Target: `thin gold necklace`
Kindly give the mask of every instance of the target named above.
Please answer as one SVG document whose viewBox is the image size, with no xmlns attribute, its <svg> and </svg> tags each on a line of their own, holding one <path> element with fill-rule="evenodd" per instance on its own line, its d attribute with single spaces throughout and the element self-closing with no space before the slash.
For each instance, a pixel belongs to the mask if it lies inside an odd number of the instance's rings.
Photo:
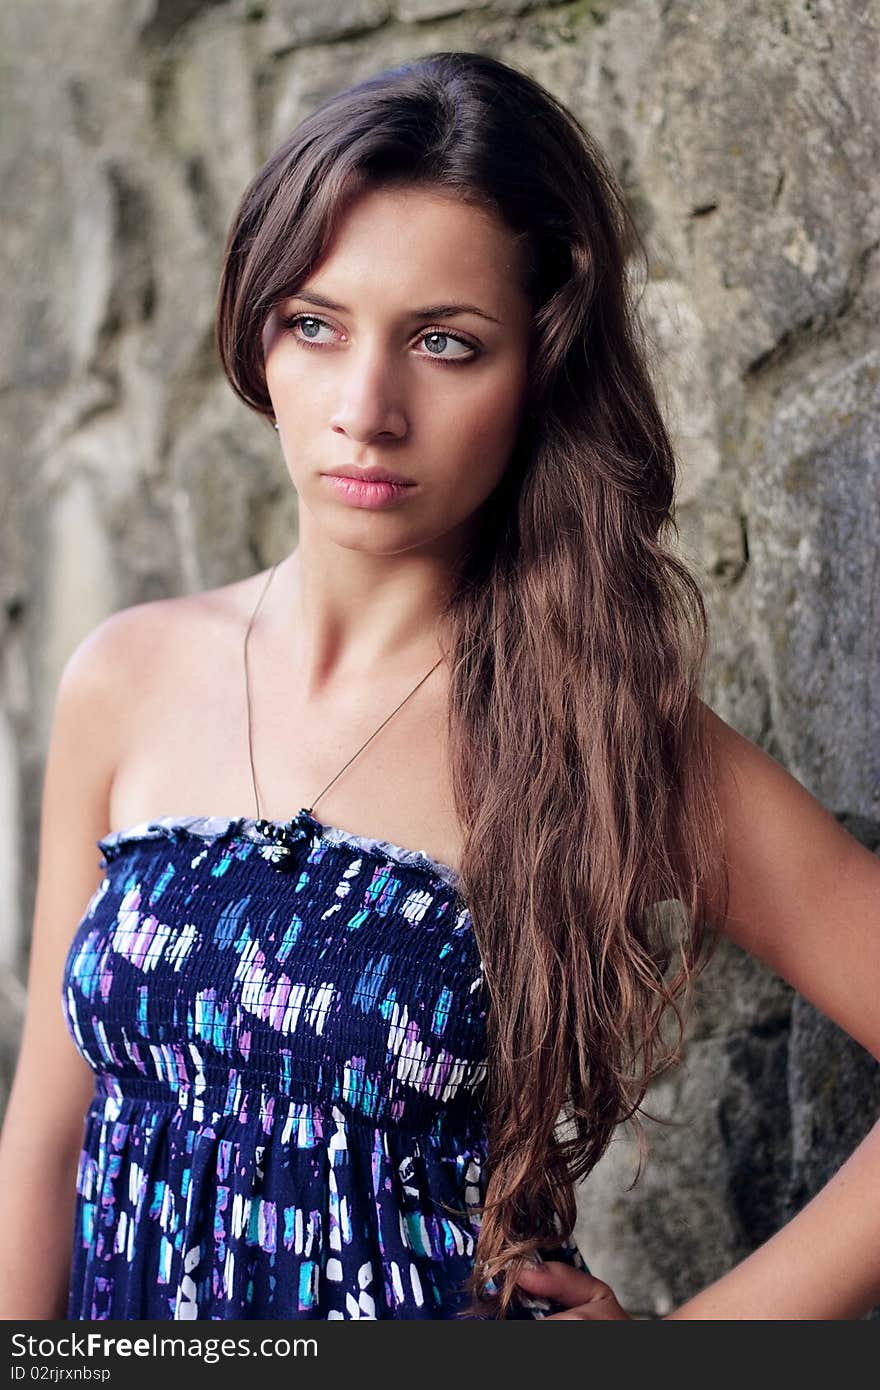
<svg viewBox="0 0 880 1390">
<path fill-rule="evenodd" d="M 248 749 L 256 809 L 256 824 L 258 829 L 283 847 L 289 847 L 290 838 L 302 838 L 302 821 L 307 820 L 313 825 L 318 824 L 313 814 L 314 806 L 363 750 L 442 662 L 443 656 L 430 669 L 352 756 L 314 799 L 310 807 L 303 807 L 289 822 L 282 824 L 262 818 L 253 751 L 253 727 L 249 671 L 247 654 L 250 635 L 263 600 L 280 561 L 272 567 L 249 620 L 244 639 L 244 662 L 247 714 Z"/>
</svg>

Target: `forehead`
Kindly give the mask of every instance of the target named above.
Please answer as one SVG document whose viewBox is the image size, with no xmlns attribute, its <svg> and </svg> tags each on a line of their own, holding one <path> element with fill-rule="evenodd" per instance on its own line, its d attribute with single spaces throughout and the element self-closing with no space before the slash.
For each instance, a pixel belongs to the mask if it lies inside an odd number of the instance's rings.
<svg viewBox="0 0 880 1390">
<path fill-rule="evenodd" d="M 406 187 L 363 191 L 349 204 L 341 216 L 327 251 L 301 288 L 314 288 L 350 306 L 357 300 L 387 299 L 422 303 L 435 298 L 470 297 L 477 303 L 493 298 L 496 305 L 509 304 L 521 291 L 521 261 L 516 237 L 492 211 L 440 190 Z"/>
</svg>

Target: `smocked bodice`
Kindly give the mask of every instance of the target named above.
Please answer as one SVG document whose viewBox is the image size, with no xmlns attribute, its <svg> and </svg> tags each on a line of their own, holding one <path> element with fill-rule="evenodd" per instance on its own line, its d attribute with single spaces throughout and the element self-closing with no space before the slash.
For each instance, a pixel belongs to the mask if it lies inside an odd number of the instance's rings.
<svg viewBox="0 0 880 1390">
<path fill-rule="evenodd" d="M 73 1040 L 97 1075 L 77 1177 L 77 1208 L 69 1314 L 75 1318 L 404 1318 L 453 1317 L 464 1305 L 463 1282 L 472 1265 L 486 1165 L 483 1105 L 486 1003 L 479 953 L 455 872 L 424 853 L 327 827 L 302 811 L 288 823 L 222 818 L 165 817 L 113 833 L 100 841 L 105 873 L 77 928 L 63 974 L 63 1005 Z M 572 1245 L 553 1256 L 584 1263 Z M 525 1316 L 538 1316 L 546 1305 L 533 1299 Z"/>
</svg>

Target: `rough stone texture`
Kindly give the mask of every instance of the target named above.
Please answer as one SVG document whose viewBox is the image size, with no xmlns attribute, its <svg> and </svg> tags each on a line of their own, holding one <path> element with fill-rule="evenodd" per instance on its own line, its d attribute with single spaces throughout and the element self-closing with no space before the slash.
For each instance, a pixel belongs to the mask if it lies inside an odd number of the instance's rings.
<svg viewBox="0 0 880 1390">
<path fill-rule="evenodd" d="M 805 1001 L 797 997 L 793 1003 L 790 1045 L 793 1060 L 789 1072 L 789 1092 L 792 1117 L 790 1207 L 795 1211 L 831 1176 L 839 1164 L 841 1150 L 848 1151 L 868 1132 L 880 1109 L 880 1076 L 873 1056 L 851 1045 L 851 1040 Z"/>
<path fill-rule="evenodd" d="M 260 162 L 317 100 L 376 69 L 434 49 L 479 49 L 524 67 L 566 101 L 606 148 L 634 209 L 650 258 L 642 309 L 682 467 L 677 508 L 682 550 L 700 574 L 714 627 L 707 697 L 723 716 L 782 760 L 867 846 L 880 843 L 880 600 L 876 539 L 880 525 L 880 439 L 877 350 L 880 129 L 874 99 L 880 16 L 866 0 L 612 1 L 570 4 L 475 0 L 145 0 L 111 7 L 96 0 L 12 0 L 0 9 L 0 161 L 5 217 L 0 257 L 4 310 L 0 331 L 3 564 L 0 568 L 0 796 L 8 828 L 0 854 L 0 1085 L 6 1095 L 19 1037 L 36 865 L 41 779 L 57 679 L 68 652 L 105 613 L 143 599 L 225 583 L 280 555 L 296 535 L 296 509 L 272 432 L 251 417 L 223 384 L 211 345 L 212 312 L 223 237 L 238 196 Z M 652 1088 L 649 1111 L 672 1123 L 648 1125 L 651 1160 L 635 1188 L 635 1150 L 623 1133 L 583 1187 L 578 1235 L 589 1264 L 641 1316 L 663 1314 L 755 1247 L 820 1187 L 879 1113 L 877 1062 L 757 963 L 726 945 L 700 982 L 683 1065 Z"/>
<path fill-rule="evenodd" d="M 765 427 L 761 466 L 753 475 L 751 535 L 756 554 L 754 604 L 763 668 L 767 674 L 774 724 L 787 763 L 828 805 L 855 805 L 876 817 L 880 811 L 880 576 L 877 541 L 880 530 L 880 417 L 869 412 L 869 403 L 880 401 L 880 350 L 854 353 L 842 362 L 828 356 L 807 378 L 780 389 Z M 839 596 L 833 607 L 825 600 L 828 593 Z"/>
</svg>

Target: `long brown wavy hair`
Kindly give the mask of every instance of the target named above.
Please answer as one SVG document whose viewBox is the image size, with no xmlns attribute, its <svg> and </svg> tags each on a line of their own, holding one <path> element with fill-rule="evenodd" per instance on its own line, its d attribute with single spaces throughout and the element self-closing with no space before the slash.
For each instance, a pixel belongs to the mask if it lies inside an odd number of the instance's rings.
<svg viewBox="0 0 880 1390">
<path fill-rule="evenodd" d="M 273 413 L 264 373 L 261 330 L 273 305 L 295 293 L 327 248 L 351 198 L 365 188 L 421 185 L 490 209 L 519 241 L 534 313 L 528 397 L 507 470 L 486 505 L 449 595 L 449 744 L 453 793 L 464 836 L 460 881 L 480 950 L 488 996 L 487 1179 L 472 1273 L 467 1284 L 477 1314 L 504 1318 L 518 1297 L 515 1279 L 525 1257 L 571 1236 L 576 1218 L 576 1185 L 593 1169 L 622 1121 L 633 1124 L 644 1156 L 643 1103 L 649 1082 L 679 1058 L 690 986 L 718 940 L 707 903 L 727 904 L 728 884 L 708 734 L 698 697 L 708 646 L 708 619 L 697 581 L 673 551 L 675 458 L 652 386 L 631 269 L 631 257 L 644 249 L 610 165 L 578 119 L 530 76 L 487 55 L 437 52 L 380 73 L 322 102 L 271 156 L 244 193 L 227 238 L 217 309 L 217 345 L 226 375 L 241 400 L 264 417 Z"/>
</svg>

